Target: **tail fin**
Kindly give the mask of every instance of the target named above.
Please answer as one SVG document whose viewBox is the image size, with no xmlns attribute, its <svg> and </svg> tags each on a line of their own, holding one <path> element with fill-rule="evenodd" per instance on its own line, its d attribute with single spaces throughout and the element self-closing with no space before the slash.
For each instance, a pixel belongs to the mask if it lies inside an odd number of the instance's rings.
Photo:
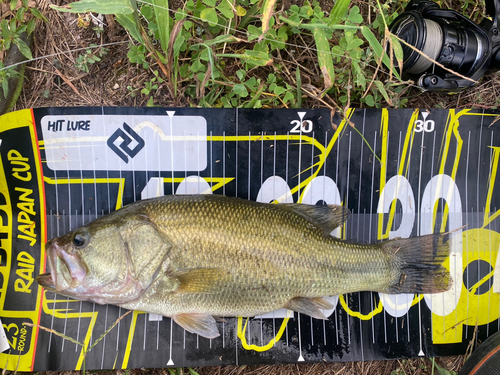
<svg viewBox="0 0 500 375">
<path fill-rule="evenodd" d="M 447 291 L 451 284 L 451 278 L 449 272 L 443 267 L 443 263 L 449 255 L 449 244 L 447 241 L 451 235 L 447 233 L 445 234 L 434 234 L 411 238 L 391 240 L 381 244 L 385 250 L 393 254 L 394 258 L 394 266 L 399 271 L 386 292 L 391 294 L 406 293 L 437 293 Z"/>
</svg>

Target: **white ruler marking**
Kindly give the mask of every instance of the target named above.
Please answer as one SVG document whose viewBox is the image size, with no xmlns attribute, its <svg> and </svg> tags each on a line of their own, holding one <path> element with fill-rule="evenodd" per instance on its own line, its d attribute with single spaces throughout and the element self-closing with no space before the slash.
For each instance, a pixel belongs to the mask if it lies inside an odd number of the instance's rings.
<svg viewBox="0 0 500 375">
<path fill-rule="evenodd" d="M 103 369 L 104 365 L 105 350 L 106 338 L 106 334 L 103 338 L 102 354 L 101 363 L 101 370 Z M 104 332 L 105 332 L 107 328 L 108 310 L 108 305 L 106 305 L 105 315 Z"/>
<path fill-rule="evenodd" d="M 350 161 L 351 149 L 352 131 L 350 131 L 349 134 L 348 158 L 347 163 L 347 172 L 346 181 L 347 179 L 346 188 L 346 194 L 345 207 L 348 207 L 349 199 L 349 189 L 350 183 L 349 185 L 350 177 Z M 350 322 L 351 318 L 347 311 L 346 312 L 347 321 L 348 329 L 348 340 L 349 346 L 351 343 L 351 337 Z M 346 294 L 345 296 L 346 302 L 346 304 L 349 308 L 348 304 L 350 294 Z M 352 224 L 350 227 L 351 233 L 352 235 Z"/>
<path fill-rule="evenodd" d="M 470 141 L 471 131 L 468 132 L 467 151 L 466 173 L 465 182 L 465 196 L 466 218 L 465 222 L 467 223 L 469 218 L 469 214 L 468 191 L 468 179 L 469 165 L 470 145 Z M 466 264 L 469 264 L 469 251 L 468 253 L 469 245 L 468 236 L 466 236 Z M 469 311 L 469 293 L 466 293 L 467 298 L 466 299 L 466 303 L 467 307 L 466 311 Z M 467 271 L 466 276 L 467 285 L 469 285 L 469 274 Z M 465 338 L 466 340 L 468 335 L 468 331 L 466 328 L 465 333 Z M 498 320 L 499 324 L 499 330 L 500 328 L 500 320 Z"/>
<path fill-rule="evenodd" d="M 373 213 L 372 206 L 373 208 L 374 186 L 374 172 L 376 161 L 376 155 L 377 133 L 375 130 L 374 137 L 373 157 L 372 160 L 372 174 L 371 185 L 370 210 L 369 225 L 369 229 L 368 238 L 369 242 L 372 242 L 372 223 Z M 372 332 L 372 336 L 373 344 L 375 344 L 374 321 L 374 319 L 371 319 Z M 374 309 L 374 295 L 372 291 L 370 296 L 371 310 L 372 312 Z"/>
<path fill-rule="evenodd" d="M 301 333 L 300 320 L 300 313 L 297 313 L 298 334 L 299 352 L 299 357 L 297 361 L 300 362 L 304 361 L 304 359 L 302 353 Z"/>
<path fill-rule="evenodd" d="M 172 355 L 173 337 L 173 319 L 170 319 L 170 335 L 169 354 L 169 359 L 167 363 L 168 366 L 173 366 L 174 364 L 173 360 L 172 359 Z"/>
</svg>

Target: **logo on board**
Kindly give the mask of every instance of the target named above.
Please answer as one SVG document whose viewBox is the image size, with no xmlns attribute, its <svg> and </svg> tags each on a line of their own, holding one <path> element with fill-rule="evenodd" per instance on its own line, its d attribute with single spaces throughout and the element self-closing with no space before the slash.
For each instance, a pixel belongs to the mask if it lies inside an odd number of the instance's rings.
<svg viewBox="0 0 500 375">
<path fill-rule="evenodd" d="M 134 158 L 145 145 L 145 141 L 141 138 L 139 134 L 134 131 L 130 126 L 123 122 L 123 130 L 119 128 L 108 138 L 107 143 L 111 150 L 115 152 L 126 164 L 130 159 L 127 157 Z M 137 143 L 131 148 L 130 146 L 134 140 Z M 121 143 L 117 144 L 119 139 L 121 139 Z"/>
</svg>

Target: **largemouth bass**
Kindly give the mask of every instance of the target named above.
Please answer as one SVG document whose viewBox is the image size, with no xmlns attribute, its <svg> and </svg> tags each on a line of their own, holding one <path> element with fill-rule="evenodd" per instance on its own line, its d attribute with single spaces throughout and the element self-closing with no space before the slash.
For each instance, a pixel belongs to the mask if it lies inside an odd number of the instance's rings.
<svg viewBox="0 0 500 375">
<path fill-rule="evenodd" d="M 450 275 L 442 264 L 449 254 L 445 236 L 438 234 L 405 239 L 397 239 L 370 245 L 345 242 L 330 235 L 333 230 L 344 223 L 350 212 L 341 206 L 325 206 L 297 204 L 266 204 L 214 195 L 168 196 L 136 202 L 100 218 L 65 235 L 47 242 L 46 247 L 49 272 L 36 278 L 39 284 L 62 295 L 103 304 L 111 304 L 170 317 L 187 331 L 212 339 L 219 335 L 215 317 L 251 317 L 284 307 L 320 319 L 326 319 L 321 310 L 333 308 L 323 297 L 359 291 L 369 291 L 389 293 L 437 293 L 449 289 Z"/>
</svg>

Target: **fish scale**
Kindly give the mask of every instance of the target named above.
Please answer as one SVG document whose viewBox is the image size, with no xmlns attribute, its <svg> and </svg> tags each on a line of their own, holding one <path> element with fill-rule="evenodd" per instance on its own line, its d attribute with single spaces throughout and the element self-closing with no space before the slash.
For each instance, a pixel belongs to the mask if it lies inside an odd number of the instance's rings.
<svg viewBox="0 0 500 375">
<path fill-rule="evenodd" d="M 266 204 L 214 195 L 167 196 L 134 203 L 48 243 L 47 250 L 51 274 L 38 277 L 39 283 L 62 294 L 101 303 L 112 303 L 130 309 L 139 310 L 171 317 L 187 330 L 209 338 L 219 334 L 213 316 L 255 316 L 284 307 L 319 318 L 325 319 L 320 309 L 330 305 L 322 297 L 366 290 L 389 293 L 432 293 L 447 290 L 450 281 L 448 272 L 441 265 L 448 255 L 447 236 L 441 234 L 405 239 L 398 239 L 370 245 L 345 242 L 330 235 L 350 214 L 340 206 L 314 206 L 298 204 Z M 120 275 L 109 291 L 109 273 Z M 79 247 L 75 245 L 75 239 L 86 243 Z M 83 280 L 75 279 L 85 272 Z"/>
</svg>

